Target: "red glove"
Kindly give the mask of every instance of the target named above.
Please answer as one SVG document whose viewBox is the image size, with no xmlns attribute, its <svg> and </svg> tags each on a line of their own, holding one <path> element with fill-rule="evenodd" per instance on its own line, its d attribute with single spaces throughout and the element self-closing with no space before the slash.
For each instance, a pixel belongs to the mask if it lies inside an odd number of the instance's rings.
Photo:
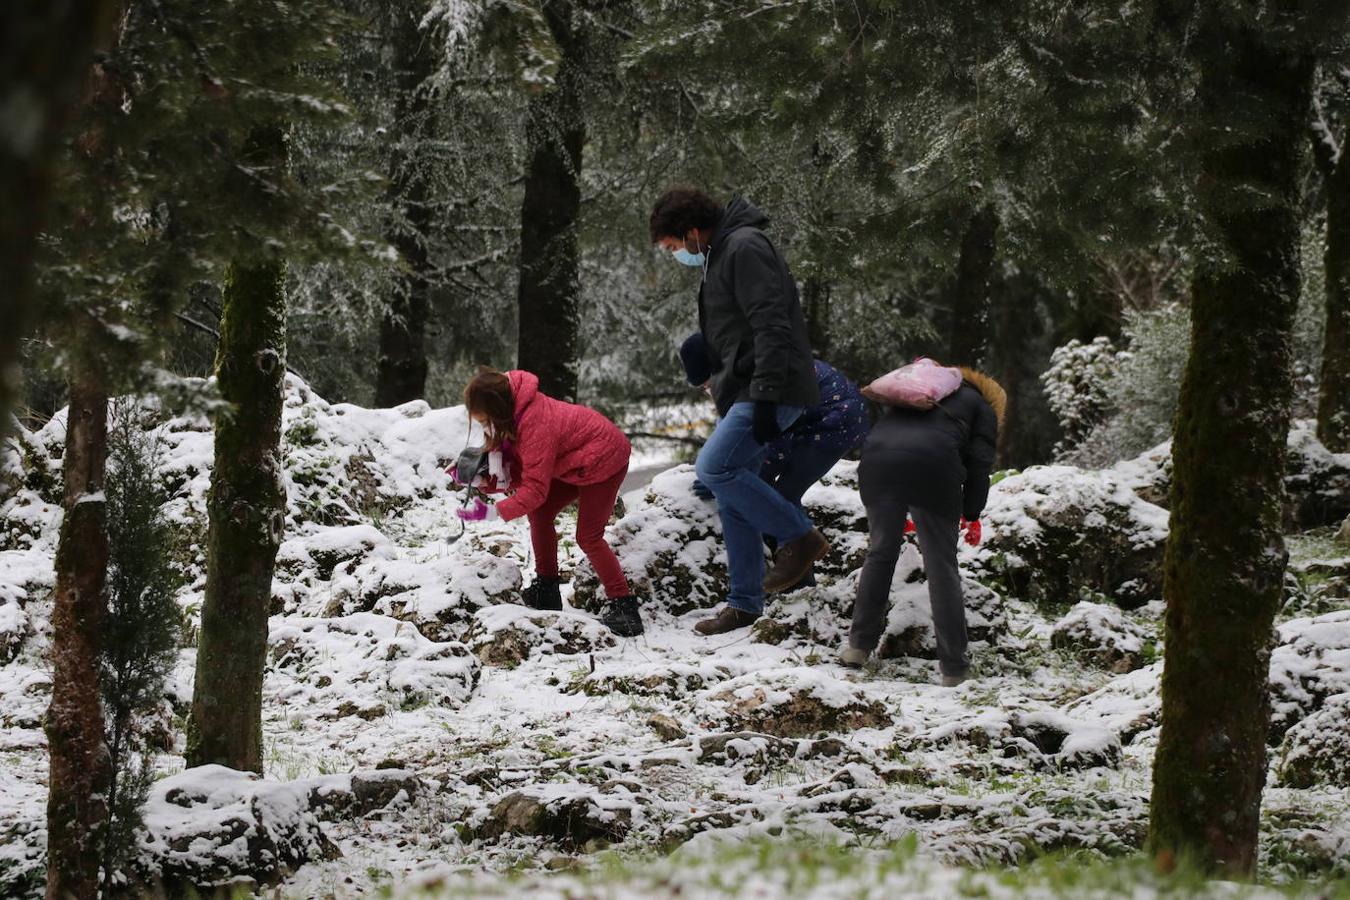
<svg viewBox="0 0 1350 900">
<path fill-rule="evenodd" d="M 964 525 L 964 538 L 967 544 L 971 546 L 976 546 L 980 543 L 982 536 L 982 527 L 979 519 L 968 522 L 963 521 Z"/>
<path fill-rule="evenodd" d="M 907 519 L 903 533 L 908 534 L 915 533 L 917 529 L 912 519 Z"/>
</svg>

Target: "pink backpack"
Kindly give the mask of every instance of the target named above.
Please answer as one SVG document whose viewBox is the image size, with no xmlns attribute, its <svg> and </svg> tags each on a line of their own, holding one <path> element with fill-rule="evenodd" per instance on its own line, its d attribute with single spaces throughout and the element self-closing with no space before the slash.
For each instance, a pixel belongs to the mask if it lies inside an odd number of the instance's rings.
<svg viewBox="0 0 1350 900">
<path fill-rule="evenodd" d="M 878 378 L 861 390 L 864 396 L 879 403 L 925 410 L 934 408 L 939 402 L 956 391 L 962 383 L 963 377 L 958 368 L 941 366 L 931 359 L 920 357 L 913 362 Z"/>
</svg>

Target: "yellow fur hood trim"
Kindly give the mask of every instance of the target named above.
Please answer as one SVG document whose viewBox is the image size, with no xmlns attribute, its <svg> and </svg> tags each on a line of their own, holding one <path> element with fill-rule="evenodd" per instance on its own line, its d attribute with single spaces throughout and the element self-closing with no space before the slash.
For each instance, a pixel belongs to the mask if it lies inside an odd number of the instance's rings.
<svg viewBox="0 0 1350 900">
<path fill-rule="evenodd" d="M 1003 426 L 1007 402 L 1007 395 L 1003 387 L 989 375 L 967 367 L 958 367 L 965 381 L 970 383 L 978 389 L 992 408 L 996 416 L 999 427 Z"/>
</svg>

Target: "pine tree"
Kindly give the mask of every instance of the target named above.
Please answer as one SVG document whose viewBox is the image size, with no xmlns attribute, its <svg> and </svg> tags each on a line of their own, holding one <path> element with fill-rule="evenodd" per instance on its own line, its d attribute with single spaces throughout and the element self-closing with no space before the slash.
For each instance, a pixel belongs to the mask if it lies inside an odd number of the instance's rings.
<svg viewBox="0 0 1350 900">
<path fill-rule="evenodd" d="M 15 395 L 19 344 L 34 317 L 37 239 L 48 216 L 54 156 L 80 81 L 87 75 L 93 48 L 107 44 L 122 3 L 111 0 L 74 0 L 70 2 L 30 4 L 6 3 L 0 11 L 0 135 L 0 196 L 7 198 L 0 212 L 0 282 L 6 286 L 0 294 L 0 436 L 9 430 Z"/>
<path fill-rule="evenodd" d="M 188 765 L 215 763 L 241 770 L 262 771 L 261 703 L 271 589 L 276 554 L 285 530 L 285 496 L 280 449 L 282 396 L 285 371 L 285 264 L 260 246 L 249 258 L 235 262 L 227 276 L 216 371 L 221 397 L 232 409 L 216 417 L 213 472 L 208 503 L 209 520 L 206 591 L 202 611 L 187 752 Z M 250 136 L 245 158 L 267 183 L 283 180 L 286 161 L 286 134 L 279 125 L 261 125 Z"/>
<path fill-rule="evenodd" d="M 1291 337 L 1300 279 L 1296 206 L 1317 36 L 1345 27 L 1345 3 L 1300 6 L 1228 2 L 1206 6 L 1193 23 L 1190 6 L 1161 6 L 1161 18 L 1189 32 L 1187 52 L 1200 73 L 1194 107 L 1198 164 L 1195 193 L 1206 237 L 1192 283 L 1192 337 L 1175 426 L 1171 524 L 1165 559 L 1166 628 L 1160 740 L 1154 763 L 1149 845 L 1164 864 L 1186 857 L 1209 871 L 1250 876 L 1256 864 L 1269 715 L 1268 675 L 1273 619 L 1280 603 L 1286 559 L 1282 534 L 1283 474 L 1291 403 Z"/>
<path fill-rule="evenodd" d="M 1323 260 L 1325 269 L 1325 322 L 1317 410 L 1317 435 L 1324 445 L 1334 452 L 1350 452 L 1350 161 L 1346 160 L 1343 142 L 1348 136 L 1337 120 L 1343 117 L 1350 86 L 1350 78 L 1342 66 L 1326 75 L 1315 108 L 1319 114 L 1315 120 L 1312 138 L 1314 160 L 1323 180 L 1326 197 L 1326 234 Z"/>
</svg>

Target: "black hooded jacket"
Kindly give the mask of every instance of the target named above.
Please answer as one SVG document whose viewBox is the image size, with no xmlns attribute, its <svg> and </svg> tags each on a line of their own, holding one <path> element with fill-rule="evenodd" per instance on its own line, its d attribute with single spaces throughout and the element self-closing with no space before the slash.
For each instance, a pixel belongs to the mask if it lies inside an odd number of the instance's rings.
<svg viewBox="0 0 1350 900">
<path fill-rule="evenodd" d="M 959 516 L 971 521 L 980 518 L 987 500 L 997 444 L 998 422 L 993 407 L 978 387 L 966 380 L 958 390 L 940 403 L 940 408 L 924 411 L 902 407 L 889 407 L 873 427 L 863 445 L 859 473 L 861 497 L 865 506 L 887 501 L 902 503 L 956 520 Z"/>
<path fill-rule="evenodd" d="M 708 345 L 712 373 L 710 389 L 719 413 L 723 415 L 738 401 L 770 401 L 785 405 L 815 406 L 819 401 L 818 384 L 798 292 L 785 260 L 761 230 L 768 219 L 756 206 L 736 196 L 727 205 L 708 249 L 699 298 L 699 326 Z"/>
</svg>

